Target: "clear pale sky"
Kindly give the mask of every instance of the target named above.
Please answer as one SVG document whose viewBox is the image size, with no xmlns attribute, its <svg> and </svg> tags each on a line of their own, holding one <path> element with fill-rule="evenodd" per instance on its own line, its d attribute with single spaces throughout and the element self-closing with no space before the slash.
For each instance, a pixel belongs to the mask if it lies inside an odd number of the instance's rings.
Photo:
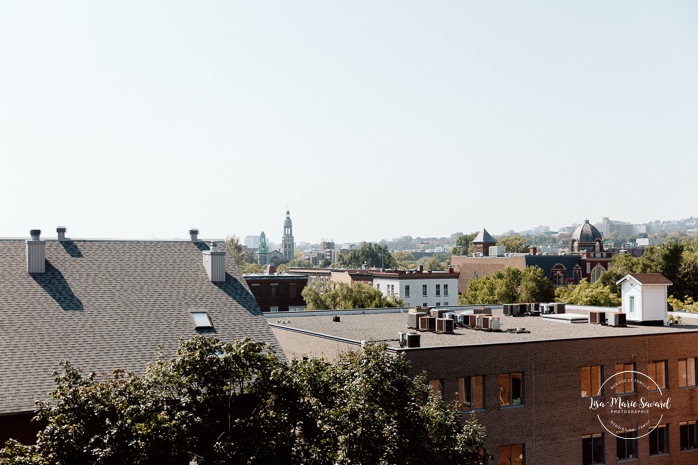
<svg viewBox="0 0 698 465">
<path fill-rule="evenodd" d="M 603 217 L 634 222 L 698 216 L 698 1 L 575 1 L 246 1 L 2 2 L 0 9 L 0 237 L 26 236 L 35 227 L 55 238 L 55 226 L 66 225 L 71 238 L 184 238 L 190 227 L 198 227 L 204 237 L 245 236 L 265 231 L 270 242 L 280 242 L 286 207 L 291 210 L 296 241 L 316 242 L 325 237 L 341 242 L 411 236 L 440 236 L 486 228 L 493 234 L 543 225 L 558 227 Z"/>
</svg>

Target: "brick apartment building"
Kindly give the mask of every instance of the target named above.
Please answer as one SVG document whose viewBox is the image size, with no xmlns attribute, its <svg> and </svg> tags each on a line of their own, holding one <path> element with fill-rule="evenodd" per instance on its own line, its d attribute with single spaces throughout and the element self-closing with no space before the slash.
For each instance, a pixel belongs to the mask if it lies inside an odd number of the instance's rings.
<svg viewBox="0 0 698 465">
<path fill-rule="evenodd" d="M 464 415 L 473 413 L 487 429 L 486 449 L 494 456 L 494 463 L 513 464 L 567 465 L 632 463 L 643 464 L 698 464 L 698 380 L 695 373 L 698 356 L 698 319 L 684 318 L 684 325 L 666 327 L 644 326 L 611 327 L 586 323 L 568 323 L 541 317 L 505 317 L 500 309 L 494 309 L 494 315 L 499 316 L 503 331 L 491 332 L 457 327 L 453 334 L 420 333 L 421 347 L 409 348 L 399 346 L 398 332 L 405 331 L 406 313 L 340 313 L 339 323 L 328 315 L 291 318 L 289 324 L 270 325 L 288 357 L 314 354 L 332 357 L 341 351 L 356 348 L 365 340 L 387 343 L 390 351 L 403 354 L 411 361 L 415 373 L 425 372 L 433 389 L 447 401 L 460 401 Z M 628 403 L 654 399 L 670 400 L 667 408 L 647 409 L 647 414 L 633 410 L 592 410 L 590 405 L 612 398 Z M 628 426 L 641 428 L 643 435 L 626 433 Z M 621 430 L 611 426 L 613 421 L 627 425 Z M 651 426 L 642 426 L 646 417 L 652 416 Z M 526 328 L 518 332 L 508 332 L 516 328 Z"/>
</svg>

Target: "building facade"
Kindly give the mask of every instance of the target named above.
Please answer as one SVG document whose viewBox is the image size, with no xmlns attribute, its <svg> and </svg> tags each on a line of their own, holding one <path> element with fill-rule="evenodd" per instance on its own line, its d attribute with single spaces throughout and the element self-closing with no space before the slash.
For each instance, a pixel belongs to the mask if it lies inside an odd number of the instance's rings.
<svg viewBox="0 0 698 465">
<path fill-rule="evenodd" d="M 439 307 L 457 304 L 458 290 L 458 278 L 459 274 L 450 269 L 446 272 L 425 272 L 421 270 L 390 270 L 373 272 L 373 287 L 381 291 L 384 296 L 394 296 L 402 300 L 405 307 L 419 306 L 426 307 Z"/>
<path fill-rule="evenodd" d="M 286 217 L 284 223 L 284 231 L 282 239 L 282 251 L 285 261 L 290 261 L 294 259 L 295 247 L 293 232 L 292 220 L 290 218 L 290 213 L 287 209 L 286 213 Z"/>
</svg>

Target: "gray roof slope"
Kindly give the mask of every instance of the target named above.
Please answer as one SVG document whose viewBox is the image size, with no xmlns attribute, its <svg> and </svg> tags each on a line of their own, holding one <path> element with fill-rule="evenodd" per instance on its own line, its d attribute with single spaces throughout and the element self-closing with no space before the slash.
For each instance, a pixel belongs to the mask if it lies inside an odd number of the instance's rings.
<svg viewBox="0 0 698 465">
<path fill-rule="evenodd" d="M 496 243 L 496 240 L 487 232 L 485 228 L 483 228 L 478 234 L 472 242 L 475 243 Z"/>
<path fill-rule="evenodd" d="M 246 336 L 270 344 L 281 354 L 275 338 L 234 261 L 226 255 L 226 282 L 211 283 L 203 266 L 201 251 L 209 248 L 204 242 L 172 241 L 46 241 L 46 274 L 27 274 L 25 240 L 0 240 L 0 415 L 34 410 L 34 399 L 45 398 L 53 386 L 52 373 L 65 358 L 86 371 L 109 372 L 116 368 L 140 372 L 157 356 L 159 344 L 165 354 L 172 354 L 180 339 L 189 339 L 197 334 L 188 311 L 194 309 L 207 311 L 216 329 L 205 332 L 229 342 Z"/>
</svg>

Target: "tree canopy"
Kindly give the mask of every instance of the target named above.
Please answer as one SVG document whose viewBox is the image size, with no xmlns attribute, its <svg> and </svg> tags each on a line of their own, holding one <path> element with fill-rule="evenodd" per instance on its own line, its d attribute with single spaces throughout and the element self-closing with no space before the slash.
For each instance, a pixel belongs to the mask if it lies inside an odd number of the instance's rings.
<svg viewBox="0 0 698 465">
<path fill-rule="evenodd" d="M 463 304 L 499 304 L 519 302 L 543 302 L 552 300 L 554 293 L 552 286 L 539 267 L 529 267 L 522 271 L 516 268 L 508 267 L 504 270 L 495 272 L 491 275 L 471 280 L 468 284 L 466 293 L 459 296 L 459 302 Z"/>
<path fill-rule="evenodd" d="M 473 252 L 472 240 L 473 241 L 477 235 L 477 233 L 473 233 L 469 234 L 465 234 L 458 237 L 455 244 L 450 252 L 454 255 L 471 255 Z"/>
<path fill-rule="evenodd" d="M 360 283 L 356 283 L 352 286 L 345 283 L 318 283 L 306 285 L 301 293 L 308 310 L 348 309 L 363 308 L 403 307 L 403 301 L 395 296 L 385 296 L 378 290 L 369 285 Z"/>
<path fill-rule="evenodd" d="M 395 260 L 386 246 L 375 243 L 362 242 L 358 248 L 345 253 L 340 256 L 337 263 L 339 267 L 352 268 L 360 268 L 364 265 L 370 268 L 394 268 L 396 264 Z"/>
<path fill-rule="evenodd" d="M 502 236 L 497 239 L 497 246 L 502 246 L 506 247 L 506 252 L 517 253 L 525 253 L 529 251 L 529 244 L 527 240 L 520 235 L 511 235 L 509 236 Z"/>
<path fill-rule="evenodd" d="M 365 464 L 422 464 L 434 461 L 446 464 L 480 464 L 488 460 L 483 452 L 485 432 L 472 416 L 463 423 L 458 409 L 431 395 L 424 376 L 411 376 L 409 364 L 402 355 L 389 354 L 382 345 L 369 344 L 362 350 L 344 353 L 334 365 L 322 359 L 298 359 L 285 364 L 266 345 L 245 339 L 232 344 L 210 337 L 199 336 L 181 344 L 173 358 L 162 358 L 150 365 L 143 376 L 119 371 L 104 377 L 84 373 L 66 362 L 55 378 L 56 385 L 49 400 L 41 403 L 37 418 L 46 423 L 35 446 L 25 446 L 10 440 L 0 452 L 1 465 L 96 464 L 144 464 L 187 463 L 193 458 L 200 464 Z"/>
</svg>

